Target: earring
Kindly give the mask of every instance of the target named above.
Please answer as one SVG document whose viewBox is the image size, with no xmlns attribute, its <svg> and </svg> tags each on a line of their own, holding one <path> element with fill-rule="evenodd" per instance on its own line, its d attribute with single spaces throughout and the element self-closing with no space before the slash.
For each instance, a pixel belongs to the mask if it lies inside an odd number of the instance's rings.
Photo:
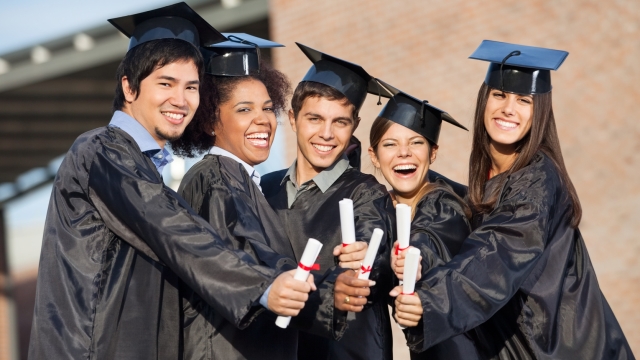
<svg viewBox="0 0 640 360">
<path fill-rule="evenodd" d="M 212 136 L 215 136 L 215 131 L 212 130 L 211 133 Z"/>
</svg>

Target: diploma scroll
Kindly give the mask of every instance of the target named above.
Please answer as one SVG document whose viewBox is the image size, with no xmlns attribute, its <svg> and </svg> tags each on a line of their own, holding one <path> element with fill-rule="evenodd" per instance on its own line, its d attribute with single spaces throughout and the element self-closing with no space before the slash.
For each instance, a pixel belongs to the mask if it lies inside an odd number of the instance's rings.
<svg viewBox="0 0 640 360">
<path fill-rule="evenodd" d="M 398 244 L 395 250 L 395 256 L 409 247 L 410 241 L 411 219 L 411 207 L 405 204 L 397 204 L 396 207 L 397 233 L 398 237 Z M 402 280 L 400 280 L 400 284 L 404 284 Z M 406 274 L 406 264 L 405 266 L 405 276 Z"/>
<path fill-rule="evenodd" d="M 404 281 L 402 284 L 403 287 L 402 294 L 407 295 L 412 295 L 415 290 L 415 286 L 420 259 L 420 252 L 417 248 L 411 247 L 407 252 L 405 259 L 404 272 Z M 398 326 L 402 329 L 406 328 L 401 325 Z"/>
<path fill-rule="evenodd" d="M 381 229 L 375 228 L 372 234 L 372 236 L 368 245 L 368 248 L 363 261 L 360 272 L 357 279 L 369 279 L 369 278 L 375 258 L 378 252 L 382 237 L 384 233 Z"/>
<path fill-rule="evenodd" d="M 356 241 L 354 219 L 353 200 L 345 198 L 339 202 L 340 217 L 342 238 L 342 243 L 344 247 L 355 242 Z"/>
<path fill-rule="evenodd" d="M 305 248 L 298 266 L 294 275 L 294 279 L 301 281 L 306 281 L 315 262 L 320 252 L 323 245 L 317 239 L 310 238 Z M 291 316 L 278 316 L 276 322 L 275 322 L 277 326 L 283 328 L 287 328 L 291 320 Z"/>
</svg>

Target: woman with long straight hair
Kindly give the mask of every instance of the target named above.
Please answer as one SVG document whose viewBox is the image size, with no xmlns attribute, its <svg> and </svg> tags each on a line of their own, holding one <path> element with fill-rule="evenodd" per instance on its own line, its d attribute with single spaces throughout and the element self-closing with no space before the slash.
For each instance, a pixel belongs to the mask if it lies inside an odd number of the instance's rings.
<svg viewBox="0 0 640 360">
<path fill-rule="evenodd" d="M 388 85 L 383 83 L 394 95 L 373 123 L 370 133 L 370 143 L 369 154 L 374 167 L 380 171 L 392 188 L 391 194 L 395 204 L 411 205 L 412 211 L 410 246 L 420 249 L 424 255 L 436 255 L 436 258 L 423 257 L 421 274 L 425 273 L 441 259 L 447 261 L 459 252 L 462 244 L 471 231 L 470 219 L 471 215 L 470 209 L 461 197 L 450 187 L 446 178 L 430 171 L 430 165 L 435 161 L 438 150 L 437 144 L 442 123 L 444 121 L 461 128 L 467 130 L 445 112 Z M 411 359 L 473 360 L 478 357 L 473 341 L 469 334 L 460 334 L 441 342 L 421 353 L 411 353 Z M 391 265 L 398 279 L 403 279 L 403 266 L 396 266 L 396 263 L 403 265 L 407 249 L 399 250 L 397 243 L 391 259 Z"/>
<path fill-rule="evenodd" d="M 474 230 L 464 242 L 458 255 L 427 272 L 416 285 L 416 294 L 400 296 L 400 289 L 394 289 L 390 295 L 397 296 L 396 309 L 400 323 L 410 327 L 407 331 L 411 351 L 420 352 L 455 335 L 472 329 L 480 356 L 489 359 L 634 359 L 627 341 L 600 288 L 578 227 L 582 212 L 577 194 L 564 165 L 552 109 L 550 71 L 558 68 L 569 53 L 562 51 L 489 41 L 484 41 L 471 57 L 491 62 L 485 81 L 478 93 L 469 176 L 469 201 L 475 213 L 473 222 Z"/>
</svg>

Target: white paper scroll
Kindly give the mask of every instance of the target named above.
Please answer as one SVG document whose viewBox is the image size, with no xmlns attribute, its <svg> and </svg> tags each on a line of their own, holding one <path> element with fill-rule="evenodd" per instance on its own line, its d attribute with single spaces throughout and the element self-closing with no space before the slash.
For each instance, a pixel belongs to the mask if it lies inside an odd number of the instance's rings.
<svg viewBox="0 0 640 360">
<path fill-rule="evenodd" d="M 411 207 L 405 204 L 396 204 L 396 212 L 398 243 L 398 248 L 396 254 L 397 255 L 401 252 L 409 247 L 410 241 L 411 219 Z M 403 280 L 400 280 L 400 284 L 403 284 Z M 405 267 L 405 275 L 406 273 L 406 265 Z M 391 250 L 396 252 L 396 249 Z"/>
<path fill-rule="evenodd" d="M 411 220 L 411 207 L 405 204 L 396 204 L 396 210 L 397 230 L 399 249 L 402 250 L 406 249 L 409 245 L 410 234 Z"/>
<path fill-rule="evenodd" d="M 320 252 L 323 245 L 317 239 L 310 238 L 306 246 L 298 266 L 294 275 L 295 280 L 303 281 L 307 281 L 310 271 L 314 264 Z M 278 316 L 276 321 L 276 325 L 282 328 L 287 328 L 291 320 L 291 316 Z"/>
<path fill-rule="evenodd" d="M 411 294 L 414 292 L 417 274 L 418 269 L 420 260 L 420 250 L 416 248 L 412 247 L 408 251 L 405 258 L 404 271 L 403 294 Z"/>
<path fill-rule="evenodd" d="M 369 279 L 369 278 L 375 258 L 378 252 L 382 237 L 384 233 L 380 228 L 376 228 L 373 232 L 361 267 L 360 273 L 358 276 L 359 279 Z"/>
<path fill-rule="evenodd" d="M 407 252 L 405 259 L 404 272 L 404 281 L 401 283 L 403 287 L 402 294 L 413 294 L 415 290 L 415 286 L 418 268 L 420 260 L 420 250 L 411 246 Z M 405 327 L 399 324 L 398 324 L 401 329 L 404 329 Z"/>
<path fill-rule="evenodd" d="M 347 245 L 352 244 L 356 241 L 354 219 L 353 200 L 344 198 L 346 199 L 339 201 L 340 216 L 341 226 L 342 240 L 343 246 Z"/>
</svg>

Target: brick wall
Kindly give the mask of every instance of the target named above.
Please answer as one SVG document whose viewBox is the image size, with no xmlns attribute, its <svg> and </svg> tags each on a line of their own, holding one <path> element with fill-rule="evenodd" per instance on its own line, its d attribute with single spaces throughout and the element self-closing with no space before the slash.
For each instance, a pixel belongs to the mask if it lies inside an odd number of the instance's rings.
<svg viewBox="0 0 640 360">
<path fill-rule="evenodd" d="M 560 2 L 548 0 L 486 2 L 464 0 L 432 1 L 331 0 L 315 1 L 271 0 L 270 9 L 272 38 L 288 47 L 273 51 L 275 65 L 286 73 L 296 85 L 311 64 L 295 45 L 296 41 L 360 64 L 372 74 L 413 95 L 422 98 L 447 111 L 462 124 L 470 125 L 478 88 L 484 79 L 487 63 L 466 59 L 483 39 L 488 39 L 567 50 L 570 54 L 561 69 L 553 74 L 555 113 L 566 163 L 583 205 L 584 215 L 581 229 L 602 288 L 636 354 L 640 354 L 640 313 L 633 307 L 640 302 L 640 265 L 637 259 L 640 254 L 640 206 L 640 124 L 635 105 L 640 99 L 640 66 L 640 2 L 617 0 L 606 2 L 589 0 Z M 442 130 L 438 158 L 433 168 L 461 182 L 466 182 L 471 134 L 445 124 Z M 369 96 L 361 113 L 362 123 L 355 133 L 367 147 L 370 124 L 380 109 Z M 287 164 L 295 158 L 295 137 L 286 123 L 279 130 L 285 132 L 288 146 Z M 363 160 L 363 172 L 373 172 L 368 157 Z"/>
</svg>

